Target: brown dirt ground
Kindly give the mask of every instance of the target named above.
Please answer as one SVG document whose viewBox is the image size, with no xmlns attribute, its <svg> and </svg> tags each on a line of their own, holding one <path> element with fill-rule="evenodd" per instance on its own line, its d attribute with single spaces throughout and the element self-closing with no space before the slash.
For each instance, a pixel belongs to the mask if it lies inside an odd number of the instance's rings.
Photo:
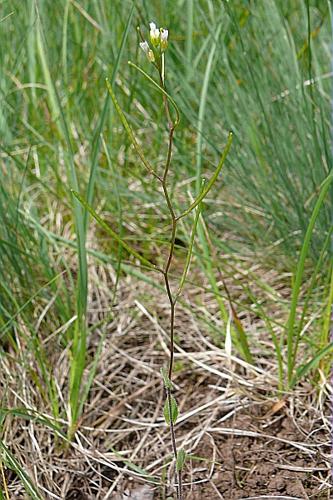
<svg viewBox="0 0 333 500">
<path fill-rule="evenodd" d="M 205 464 L 189 460 L 184 482 L 193 483 L 184 487 L 184 498 L 194 500 L 205 500 L 214 499 L 237 500 L 252 498 L 293 499 L 329 499 L 331 490 L 329 482 L 327 456 L 324 452 L 328 452 L 327 433 L 320 429 L 316 434 L 316 443 L 321 442 L 323 446 L 314 449 L 311 455 L 302 449 L 298 449 L 294 444 L 311 443 L 311 438 L 307 437 L 295 424 L 285 408 L 276 414 L 270 423 L 268 418 L 259 416 L 261 407 L 255 407 L 248 411 L 240 413 L 233 421 L 230 430 L 237 429 L 236 434 L 241 430 L 258 432 L 265 427 L 265 434 L 273 437 L 271 438 L 234 435 L 215 438 L 214 445 L 216 454 L 214 467 L 209 470 Z M 113 497 L 118 500 L 150 500 L 165 499 L 166 495 L 148 486 L 139 486 L 128 481 L 123 487 L 123 492 Z M 196 456 L 207 457 L 212 456 L 212 435 L 207 435 L 196 451 Z M 171 498 L 176 498 L 175 494 L 171 492 Z"/>
<path fill-rule="evenodd" d="M 244 327 L 256 340 L 253 347 L 256 363 L 251 367 L 238 358 L 228 356 L 223 345 L 216 346 L 203 323 L 194 315 L 202 310 L 202 297 L 188 294 L 178 309 L 176 318 L 177 344 L 175 359 L 174 393 L 180 409 L 176 430 L 177 445 L 189 454 L 184 473 L 184 498 L 192 500 L 235 500 L 260 498 L 291 499 L 330 499 L 331 483 L 330 409 L 328 402 L 329 382 L 325 379 L 315 387 L 306 382 L 299 386 L 282 402 L 276 398 L 277 388 L 276 363 L 267 339 L 267 332 L 260 321 L 240 311 Z M 163 420 L 164 391 L 159 369 L 168 359 L 167 319 L 169 310 L 166 301 L 156 306 L 156 293 L 129 282 L 128 289 L 123 291 L 115 311 L 116 319 L 103 326 L 107 331 L 91 392 L 74 442 L 66 447 L 53 431 L 34 420 L 28 421 L 8 416 L 3 427 L 3 436 L 11 451 L 43 493 L 45 500 L 158 500 L 175 499 L 173 466 L 167 466 L 172 457 L 169 432 Z M 12 408 L 26 406 L 48 415 L 49 411 L 34 384 L 8 357 L 2 366 L 6 375 L 7 406 Z M 48 347 L 63 404 L 66 409 L 69 368 L 67 355 L 58 355 L 57 344 Z M 21 482 L 12 472 L 5 468 L 4 475 L 12 499 L 27 499 Z M 92 323 L 99 319 L 99 311 L 107 308 L 110 300 L 106 293 L 103 300 L 96 294 L 96 304 L 91 304 Z M 208 304 L 206 298 L 205 315 L 219 327 L 215 300 Z M 90 355 L 95 352 L 102 332 L 97 328 L 91 338 Z M 26 402 L 17 398 L 15 390 L 25 383 Z M 156 486 L 144 479 L 139 467 L 158 480 Z M 26 359 L 32 370 L 38 368 L 34 359 Z M 67 430 L 68 421 L 63 418 L 63 431 Z"/>
</svg>

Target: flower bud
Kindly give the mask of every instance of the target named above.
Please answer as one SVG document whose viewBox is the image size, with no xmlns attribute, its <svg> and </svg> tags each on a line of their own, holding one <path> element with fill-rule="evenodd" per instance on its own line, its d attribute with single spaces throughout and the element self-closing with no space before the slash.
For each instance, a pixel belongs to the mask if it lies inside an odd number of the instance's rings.
<svg viewBox="0 0 333 500">
<path fill-rule="evenodd" d="M 154 54 L 152 50 L 151 50 L 147 41 L 143 41 L 145 42 L 140 42 L 140 46 L 141 48 L 145 53 L 147 57 L 150 62 L 154 62 L 155 60 Z"/>
<path fill-rule="evenodd" d="M 151 62 L 155 62 L 155 57 L 153 52 L 150 48 L 147 54 L 148 60 Z"/>
<path fill-rule="evenodd" d="M 164 51 L 167 49 L 168 43 L 168 30 L 163 28 L 161 28 L 160 31 L 161 46 L 161 50 Z"/>
<path fill-rule="evenodd" d="M 140 42 L 140 46 L 143 51 L 147 54 L 149 50 L 149 46 L 147 42 L 148 41 L 143 41 L 145 42 Z"/>
</svg>

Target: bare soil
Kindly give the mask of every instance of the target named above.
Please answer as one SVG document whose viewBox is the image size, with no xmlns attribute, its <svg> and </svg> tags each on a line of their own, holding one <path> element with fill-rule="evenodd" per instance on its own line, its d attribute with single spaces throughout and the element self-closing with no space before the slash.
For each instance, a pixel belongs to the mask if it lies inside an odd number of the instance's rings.
<svg viewBox="0 0 333 500">
<path fill-rule="evenodd" d="M 206 457 L 208 461 L 214 454 L 214 467 L 210 468 L 204 461 L 189 460 L 184 480 L 184 495 L 186 499 L 196 500 L 215 499 L 236 500 L 256 498 L 289 499 L 329 499 L 331 490 L 328 459 L 329 449 L 326 429 L 317 429 L 312 436 L 306 426 L 310 427 L 314 424 L 303 419 L 301 428 L 289 415 L 288 402 L 283 408 L 272 416 L 259 415 L 265 410 L 266 406 L 254 406 L 249 410 L 240 412 L 225 428 L 226 434 L 230 429 L 231 435 L 223 435 L 223 430 L 213 439 L 213 432 L 205 437 L 196 451 L 196 456 Z M 122 493 L 113 498 L 121 500 L 152 500 L 167 498 L 160 491 L 148 486 L 140 486 L 127 482 Z M 258 436 L 240 435 L 242 430 L 245 434 L 258 434 Z M 176 498 L 175 493 L 167 492 L 172 498 Z M 235 430 L 235 436 L 231 433 Z"/>
</svg>

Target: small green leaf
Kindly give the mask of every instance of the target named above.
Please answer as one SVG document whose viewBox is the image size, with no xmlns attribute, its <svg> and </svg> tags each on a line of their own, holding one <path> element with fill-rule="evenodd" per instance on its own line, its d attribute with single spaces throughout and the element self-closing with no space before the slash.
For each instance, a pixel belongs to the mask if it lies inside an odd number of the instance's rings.
<svg viewBox="0 0 333 500">
<path fill-rule="evenodd" d="M 165 388 L 168 389 L 172 390 L 173 388 L 172 382 L 168 376 L 167 371 L 162 367 L 160 371 L 162 376 Z"/>
<path fill-rule="evenodd" d="M 294 387 L 299 380 L 303 377 L 311 370 L 316 368 L 320 361 L 323 357 L 329 354 L 333 351 L 333 342 L 323 348 L 319 350 L 316 354 L 308 363 L 300 365 L 297 369 L 293 379 L 292 378 L 291 387 Z"/>
<path fill-rule="evenodd" d="M 170 395 L 168 395 L 166 402 L 165 400 L 164 411 L 164 417 L 167 424 L 168 425 L 170 425 L 171 420 L 173 424 L 176 422 L 179 412 L 178 408 L 177 403 L 174 397 Z M 171 407 L 171 412 L 170 411 L 170 405 Z M 171 416 L 170 418 L 170 412 Z"/>
<path fill-rule="evenodd" d="M 176 468 L 177 472 L 183 471 L 181 470 L 183 469 L 186 459 L 186 453 L 184 449 L 182 448 L 178 451 L 177 455 Z"/>
</svg>

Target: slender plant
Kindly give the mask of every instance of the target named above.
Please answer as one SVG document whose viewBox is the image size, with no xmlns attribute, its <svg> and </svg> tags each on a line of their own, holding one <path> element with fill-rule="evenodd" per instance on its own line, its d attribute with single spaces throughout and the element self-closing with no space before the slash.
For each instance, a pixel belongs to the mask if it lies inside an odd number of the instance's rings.
<svg viewBox="0 0 333 500">
<path fill-rule="evenodd" d="M 169 177 L 172 170 L 172 157 L 175 131 L 180 121 L 180 113 L 175 101 L 166 89 L 166 51 L 168 47 L 168 30 L 163 28 L 158 29 L 152 21 L 150 24 L 149 43 L 144 37 L 139 27 L 140 46 L 157 72 L 158 76 L 158 82 L 148 75 L 144 70 L 132 62 L 128 64 L 134 68 L 150 82 L 160 93 L 162 97 L 168 134 L 168 142 L 165 161 L 161 172 L 154 168 L 145 155 L 135 136 L 134 132 L 119 104 L 109 80 L 106 81 L 108 90 L 118 114 L 135 150 L 142 162 L 149 175 L 156 179 L 160 185 L 168 213 L 170 233 L 168 251 L 165 261 L 162 266 L 155 265 L 138 253 L 118 235 L 98 216 L 89 203 L 76 192 L 72 192 L 90 213 L 104 228 L 108 233 L 114 239 L 131 254 L 140 260 L 145 266 L 158 272 L 163 276 L 166 294 L 170 305 L 169 332 L 169 360 L 167 369 L 162 368 L 161 372 L 166 392 L 166 399 L 164 407 L 164 416 L 166 423 L 170 428 L 171 440 L 176 469 L 177 479 L 176 487 L 178 500 L 183 500 L 182 473 L 186 459 L 186 453 L 184 449 L 177 449 L 175 430 L 175 426 L 179 413 L 177 402 L 174 396 L 173 377 L 175 341 L 175 323 L 176 305 L 185 284 L 191 261 L 195 236 L 202 207 L 202 203 L 216 181 L 229 151 L 233 136 L 230 132 L 227 143 L 217 167 L 207 183 L 202 179 L 198 195 L 183 212 L 177 215 L 176 206 L 172 201 L 172 197 L 169 186 Z M 190 215 L 194 210 L 194 215 L 184 267 L 179 279 L 178 285 L 174 286 L 171 282 L 170 270 L 174 259 L 175 247 L 178 224 L 180 220 Z"/>
</svg>

